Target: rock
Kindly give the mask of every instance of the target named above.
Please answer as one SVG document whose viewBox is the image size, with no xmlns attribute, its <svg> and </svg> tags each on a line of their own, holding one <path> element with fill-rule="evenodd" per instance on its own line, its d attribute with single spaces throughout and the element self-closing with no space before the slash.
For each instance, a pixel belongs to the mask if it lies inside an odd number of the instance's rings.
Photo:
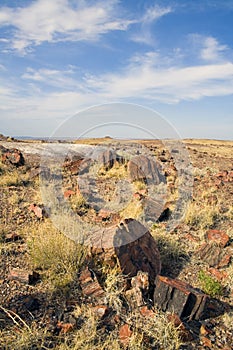
<svg viewBox="0 0 233 350">
<path fill-rule="evenodd" d="M 140 271 L 148 273 L 150 283 L 153 285 L 156 275 L 160 272 L 161 268 L 160 254 L 159 253 L 156 242 L 146 227 L 136 220 L 132 219 L 126 219 L 118 225 L 106 228 L 104 231 L 97 231 L 91 238 L 91 243 L 92 247 L 90 252 L 94 258 L 111 265 L 118 262 L 122 272 L 124 274 L 131 278 L 137 275 L 138 271 Z"/>
<path fill-rule="evenodd" d="M 18 167 L 24 165 L 25 161 L 22 153 L 17 149 L 5 149 L 3 150 L 2 151 L 2 162 L 6 164 L 10 164 L 15 166 Z"/>
<path fill-rule="evenodd" d="M 4 239 L 4 240 L 6 243 L 11 242 L 17 241 L 21 239 L 21 237 L 15 232 L 10 232 L 12 233 L 5 234 Z"/>
<path fill-rule="evenodd" d="M 94 272 L 87 267 L 81 273 L 79 280 L 81 287 L 83 293 L 86 297 L 98 300 L 99 301 L 105 297 L 105 293 L 101 286 L 100 285 L 96 276 Z"/>
<path fill-rule="evenodd" d="M 41 219 L 43 218 L 45 213 L 44 210 L 44 209 L 37 205 L 33 203 L 33 205 L 32 203 L 29 207 L 29 211 L 33 211 L 36 216 Z"/>
<path fill-rule="evenodd" d="M 74 324 L 70 323 L 64 323 L 59 321 L 57 324 L 57 328 L 59 332 L 59 333 L 64 334 L 71 332 L 74 328 Z"/>
<path fill-rule="evenodd" d="M 124 325 L 120 327 L 119 332 L 119 339 L 121 344 L 126 348 L 128 345 L 130 341 L 130 339 L 132 335 L 132 331 L 131 331 L 129 326 L 128 324 L 124 324 Z"/>
<path fill-rule="evenodd" d="M 228 243 L 230 238 L 229 237 L 227 234 L 221 231 L 212 229 L 210 230 L 208 230 L 206 236 L 207 241 L 214 242 L 218 244 L 219 245 L 224 248 Z"/>
<path fill-rule="evenodd" d="M 136 276 L 131 279 L 131 283 L 132 289 L 126 291 L 126 298 L 133 310 L 136 307 L 140 307 L 145 304 L 145 296 L 146 298 L 149 290 L 149 282 L 148 273 L 142 272 L 143 271 L 138 271 L 137 276 Z"/>
<path fill-rule="evenodd" d="M 112 150 L 110 149 L 108 149 L 104 151 L 99 155 L 98 160 L 104 166 L 106 170 L 108 170 L 112 168 L 117 159 L 116 153 Z"/>
<path fill-rule="evenodd" d="M 164 311 L 175 313 L 179 316 L 182 321 L 198 321 L 220 316 L 226 311 L 228 306 L 217 299 L 211 298 L 199 289 L 195 288 L 191 286 L 185 282 L 179 280 L 166 277 L 158 275 L 156 279 L 156 285 L 154 293 L 154 303 L 156 304 Z"/>
<path fill-rule="evenodd" d="M 109 313 L 109 308 L 105 305 L 98 305 L 93 308 L 94 312 L 98 317 L 103 318 L 105 316 Z"/>
<path fill-rule="evenodd" d="M 22 269 L 18 269 L 14 268 L 9 271 L 8 278 L 10 280 L 16 280 L 22 283 L 29 284 L 34 284 L 40 277 L 40 276 L 37 272 L 33 271 L 24 270 Z"/>
<path fill-rule="evenodd" d="M 144 181 L 152 183 L 153 181 L 153 184 L 157 185 L 162 182 L 166 183 L 165 182 L 165 178 L 166 177 L 161 174 L 161 170 L 159 164 L 156 163 L 156 161 L 149 158 L 143 155 L 140 155 L 135 157 L 128 162 L 128 167 L 129 177 L 132 182 L 135 181 Z"/>
<path fill-rule="evenodd" d="M 216 268 L 228 266 L 230 262 L 231 258 L 231 255 L 227 253 L 229 252 L 214 242 L 212 243 L 205 243 L 201 246 L 197 252 L 198 256 L 205 262 L 209 264 L 210 267 L 216 267 Z"/>
<path fill-rule="evenodd" d="M 73 195 L 75 195 L 75 191 L 71 190 L 66 190 L 64 193 L 64 198 L 67 198 L 65 199 L 69 198 Z"/>
<path fill-rule="evenodd" d="M 194 338 L 190 331 L 186 328 L 185 324 L 183 323 L 178 315 L 174 313 L 170 314 L 169 314 L 167 318 L 169 319 L 167 320 L 173 324 L 173 325 L 179 329 L 179 335 L 182 341 L 187 342 L 192 341 Z"/>
<path fill-rule="evenodd" d="M 157 245 L 154 239 L 150 233 L 142 224 L 137 221 L 133 219 L 128 219 L 124 220 L 116 231 L 115 240 L 116 245 L 115 249 L 115 253 L 119 262 L 122 272 L 129 277 L 137 276 L 138 271 L 140 271 L 148 273 L 150 283 L 154 283 L 153 282 L 157 274 L 160 273 L 161 267 L 160 255 L 158 250 Z M 121 245 L 120 242 L 124 243 L 125 242 L 121 239 L 125 237 L 129 238 L 129 237 L 133 238 L 135 235 L 135 240 L 132 239 L 130 243 Z"/>
<path fill-rule="evenodd" d="M 72 173 L 70 174 L 77 175 L 79 173 L 80 165 L 82 164 L 83 160 L 83 156 L 80 154 L 75 154 L 75 155 L 68 157 L 65 160 L 63 166 L 65 169 L 70 171 Z"/>
<path fill-rule="evenodd" d="M 227 273 L 223 271 L 219 271 L 218 269 L 214 268 L 209 268 L 208 271 L 211 275 L 215 277 L 218 281 L 221 281 L 227 278 L 228 276 L 228 274 Z"/>
<path fill-rule="evenodd" d="M 31 295 L 27 296 L 23 299 L 23 303 L 24 307 L 29 311 L 32 312 L 39 309 L 40 308 L 40 304 L 39 300 Z"/>
<path fill-rule="evenodd" d="M 148 308 L 149 307 L 145 305 L 145 306 L 140 307 L 140 312 L 142 316 L 147 317 L 153 317 L 151 318 L 155 317 L 155 312 L 152 310 Z"/>
</svg>

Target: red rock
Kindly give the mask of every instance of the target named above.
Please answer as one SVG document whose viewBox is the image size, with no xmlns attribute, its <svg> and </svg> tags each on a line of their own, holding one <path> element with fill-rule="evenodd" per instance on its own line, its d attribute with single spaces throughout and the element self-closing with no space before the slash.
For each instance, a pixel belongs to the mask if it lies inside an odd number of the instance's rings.
<svg viewBox="0 0 233 350">
<path fill-rule="evenodd" d="M 198 242 L 199 240 L 200 239 L 196 237 L 190 233 L 188 233 L 184 235 L 184 237 L 186 240 L 194 242 Z"/>
<path fill-rule="evenodd" d="M 24 270 L 22 269 L 18 269 L 14 268 L 9 271 L 8 278 L 10 280 L 16 280 L 23 283 L 28 284 L 32 284 L 38 280 L 40 276 L 37 272 L 33 271 Z"/>
<path fill-rule="evenodd" d="M 133 194 L 133 198 L 136 200 L 140 201 L 143 197 L 139 192 L 137 192 Z"/>
<path fill-rule="evenodd" d="M 132 332 L 129 327 L 128 324 L 124 324 L 126 325 L 121 326 L 119 330 L 119 339 L 121 344 L 125 347 L 127 347 L 130 341 L 131 335 L 132 337 Z"/>
<path fill-rule="evenodd" d="M 105 293 L 101 286 L 100 285 L 94 272 L 87 267 L 82 271 L 80 276 L 79 279 L 81 287 L 83 293 L 86 297 L 93 298 L 98 300 L 104 297 Z"/>
<path fill-rule="evenodd" d="M 202 342 L 205 347 L 207 347 L 211 349 L 212 347 L 212 343 L 210 339 L 204 336 L 202 336 L 201 339 Z"/>
<path fill-rule="evenodd" d="M 98 305 L 93 308 L 93 309 L 96 314 L 101 318 L 102 318 L 108 314 L 109 310 L 107 306 L 105 305 Z"/>
<path fill-rule="evenodd" d="M 163 311 L 167 311 L 176 313 L 181 319 L 196 320 L 206 317 L 205 312 L 205 307 L 208 301 L 208 297 L 205 293 L 198 290 L 194 288 L 188 284 L 182 281 L 173 279 L 163 276 L 158 275 L 155 280 L 154 303 L 158 305 Z"/>
<path fill-rule="evenodd" d="M 22 153 L 17 149 L 5 149 L 2 154 L 2 162 L 4 163 L 13 165 L 17 167 L 24 165 L 24 158 Z"/>
<path fill-rule="evenodd" d="M 218 173 L 217 172 L 216 177 L 218 177 L 223 178 L 227 176 L 228 175 L 228 171 L 226 170 L 223 171 Z"/>
<path fill-rule="evenodd" d="M 226 233 L 219 230 L 210 229 L 212 230 L 208 230 L 207 233 L 206 237 L 208 241 L 216 242 L 218 244 L 222 247 L 224 247 L 228 244 L 229 240 L 229 236 Z"/>
<path fill-rule="evenodd" d="M 29 207 L 29 210 L 34 212 L 37 217 L 41 219 L 42 217 L 43 219 L 43 213 L 44 215 L 43 209 L 39 206 L 35 204 L 31 204 Z"/>
<path fill-rule="evenodd" d="M 227 273 L 223 271 L 219 271 L 218 269 L 214 268 L 210 268 L 209 267 L 208 272 L 215 277 L 218 281 L 221 281 L 229 276 L 228 275 Z"/>
<path fill-rule="evenodd" d="M 149 306 L 143 306 L 141 307 L 140 308 L 140 312 L 142 316 L 147 317 L 153 317 L 155 316 L 155 312 L 152 310 L 147 307 Z"/>
<path fill-rule="evenodd" d="M 70 323 L 68 323 L 58 322 L 57 324 L 57 328 L 61 331 L 59 332 L 65 334 L 70 332 L 74 329 L 74 325 Z"/>
<path fill-rule="evenodd" d="M 102 219 L 106 219 L 110 218 L 113 213 L 111 213 L 113 212 L 107 209 L 101 209 L 98 214 L 98 216 Z"/>
<path fill-rule="evenodd" d="M 183 322 L 181 320 L 178 315 L 173 313 L 174 314 L 169 314 L 167 317 L 169 322 L 171 322 L 175 327 L 179 329 L 179 334 L 181 338 L 181 340 L 186 342 L 190 341 L 194 339 L 192 334 L 190 332 L 185 326 Z"/>
<path fill-rule="evenodd" d="M 69 198 L 73 195 L 75 195 L 75 192 L 72 190 L 66 190 L 64 193 L 64 198 Z"/>
<path fill-rule="evenodd" d="M 216 267 L 221 268 L 229 266 L 231 259 L 231 255 L 229 254 L 225 254 L 218 264 L 218 266 Z"/>
</svg>

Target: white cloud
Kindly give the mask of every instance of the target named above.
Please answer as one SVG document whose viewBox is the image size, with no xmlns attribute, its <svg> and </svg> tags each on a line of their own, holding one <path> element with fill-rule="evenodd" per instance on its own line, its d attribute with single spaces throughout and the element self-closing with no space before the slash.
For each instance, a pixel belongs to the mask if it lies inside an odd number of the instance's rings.
<svg viewBox="0 0 233 350">
<path fill-rule="evenodd" d="M 178 102 L 185 99 L 191 99 L 195 100 L 205 96 L 213 96 L 228 95 L 233 93 L 233 62 L 226 62 L 219 64 L 213 64 L 196 66 L 178 67 L 174 65 L 162 66 L 163 59 L 160 60 L 158 54 L 149 53 L 141 58 L 141 62 L 138 55 L 122 72 L 115 74 L 108 74 L 104 76 L 91 77 L 87 78 L 87 84 L 95 88 L 97 92 L 110 99 L 128 99 L 132 98 L 150 100 L 158 100 L 166 102 Z"/>
<path fill-rule="evenodd" d="M 131 38 L 134 42 L 141 43 L 149 45 L 153 45 L 154 43 L 154 37 L 151 28 L 152 24 L 158 20 L 162 17 L 172 12 L 172 8 L 170 7 L 159 7 L 158 5 L 154 5 L 146 10 L 146 11 L 142 17 L 139 22 L 140 22 L 141 26 L 140 25 L 140 30 L 135 32 L 131 37 Z"/>
<path fill-rule="evenodd" d="M 194 49 L 194 54 L 200 58 L 205 61 L 213 62 L 220 61 L 224 61 L 227 53 L 229 51 L 229 47 L 226 45 L 221 44 L 215 37 L 210 36 L 206 36 L 195 33 L 196 34 L 191 34 L 188 36 L 191 41 L 193 51 Z"/>
<path fill-rule="evenodd" d="M 54 1 L 38 0 L 33 2 L 27 7 L 10 8 L 6 7 L 0 8 L 0 26 L 11 26 L 14 28 L 13 37 L 11 44 L 13 49 L 25 54 L 25 50 L 31 46 L 38 45 L 45 41 L 49 42 L 68 41 L 97 40 L 102 35 L 110 31 L 121 30 L 126 30 L 132 21 L 125 19 L 117 18 L 116 8 L 117 0 L 104 1 L 100 0 L 93 3 L 81 0 L 77 0 L 75 7 L 72 7 L 68 0 L 58 0 Z"/>
<path fill-rule="evenodd" d="M 53 69 L 42 68 L 38 70 L 31 68 L 27 68 L 27 69 L 26 73 L 22 75 L 22 78 L 29 81 L 36 83 L 42 83 L 48 86 L 59 88 L 63 90 L 72 89 L 77 89 L 81 87 L 79 82 L 78 81 L 78 80 L 73 78 L 74 70 L 75 69 L 70 67 L 68 70 L 61 71 Z"/>
<path fill-rule="evenodd" d="M 220 45 L 218 41 L 213 37 L 206 37 L 205 39 L 204 37 L 203 47 L 201 51 L 201 58 L 208 61 L 215 61 L 221 58 L 221 54 L 227 50 L 227 46 L 225 45 Z"/>
</svg>

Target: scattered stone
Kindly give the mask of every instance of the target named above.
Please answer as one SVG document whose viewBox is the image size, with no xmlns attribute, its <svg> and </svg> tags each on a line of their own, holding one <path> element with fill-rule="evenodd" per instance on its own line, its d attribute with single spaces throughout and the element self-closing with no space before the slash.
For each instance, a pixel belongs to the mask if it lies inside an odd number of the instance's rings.
<svg viewBox="0 0 233 350">
<path fill-rule="evenodd" d="M 98 317 L 102 318 L 108 314 L 109 312 L 109 308 L 105 305 L 98 305 L 93 308 L 93 309 L 95 313 Z"/>
<path fill-rule="evenodd" d="M 104 166 L 106 170 L 108 170 L 112 168 L 117 159 L 117 155 L 116 154 L 113 150 L 109 149 L 107 149 L 99 155 L 98 160 Z"/>
<path fill-rule="evenodd" d="M 145 299 L 147 296 L 149 289 L 149 282 L 148 273 L 142 272 L 143 271 L 138 271 L 137 276 L 133 277 L 131 280 L 131 284 L 132 288 L 131 289 L 126 291 L 126 298 L 133 309 L 136 307 L 140 307 L 145 304 Z"/>
<path fill-rule="evenodd" d="M 31 271 L 20 269 L 18 269 L 14 268 L 9 271 L 8 279 L 11 280 L 16 280 L 22 283 L 29 284 L 34 284 L 40 277 L 39 273 L 35 272 L 36 271 Z"/>
<path fill-rule="evenodd" d="M 57 324 L 57 328 L 61 334 L 65 334 L 70 332 L 74 329 L 74 325 L 71 323 L 64 323 L 59 321 Z"/>
<path fill-rule="evenodd" d="M 182 341 L 187 342 L 192 341 L 194 338 L 190 331 L 186 327 L 184 323 L 183 323 L 178 315 L 174 313 L 167 315 L 167 317 L 169 322 L 171 322 L 175 327 L 179 329 L 179 334 Z"/>
<path fill-rule="evenodd" d="M 130 339 L 132 335 L 132 330 L 131 332 L 130 328 L 128 324 L 124 324 L 126 325 L 121 326 L 119 330 L 119 339 L 121 344 L 126 348 L 128 345 L 130 341 Z"/>
<path fill-rule="evenodd" d="M 9 164 L 13 165 L 17 167 L 24 165 L 25 161 L 22 153 L 17 149 L 6 149 L 2 150 L 2 163 Z"/>
<path fill-rule="evenodd" d="M 201 259 L 205 262 L 209 264 L 210 267 L 214 267 L 218 268 L 228 266 L 230 262 L 231 258 L 231 255 L 225 250 L 220 246 L 214 242 L 210 243 L 205 243 L 198 249 L 197 253 Z"/>
<path fill-rule="evenodd" d="M 214 267 L 210 268 L 209 267 L 208 271 L 211 275 L 215 277 L 218 281 L 221 281 L 227 278 L 228 276 L 228 274 L 226 272 L 222 271 L 220 271 L 216 268 L 212 268 Z"/>
<path fill-rule="evenodd" d="M 184 282 L 166 277 L 158 275 L 155 282 L 156 287 L 154 293 L 154 303 L 160 307 L 163 311 L 167 311 L 176 313 L 181 319 L 185 319 L 190 320 L 195 319 L 197 320 L 203 317 L 203 312 L 208 298 L 206 294 L 194 288 L 188 284 Z"/>
<path fill-rule="evenodd" d="M 221 268 L 228 267 L 231 261 L 231 255 L 229 254 L 225 254 L 219 262 L 217 266 L 219 268 Z"/>
<path fill-rule="evenodd" d="M 208 230 L 206 235 L 206 239 L 211 242 L 215 242 L 220 245 L 220 246 L 224 248 L 228 243 L 229 241 L 229 236 L 224 232 L 217 230 L 210 229 L 212 230 Z"/>
<path fill-rule="evenodd" d="M 29 207 L 29 211 L 33 211 L 36 216 L 40 219 L 42 219 L 43 218 L 45 213 L 43 208 L 42 208 L 39 206 L 35 204 L 31 204 Z"/>
<path fill-rule="evenodd" d="M 147 308 L 149 307 L 145 305 L 145 306 L 140 307 L 140 312 L 142 316 L 147 317 L 155 317 L 155 312 L 151 309 Z"/>
<path fill-rule="evenodd" d="M 93 257 L 101 262 L 102 261 L 110 265 L 117 265 L 117 260 L 123 274 L 127 275 L 128 279 L 137 275 L 138 271 L 147 272 L 149 277 L 150 283 L 152 286 L 154 283 L 154 279 L 161 269 L 161 264 L 159 251 L 156 242 L 146 227 L 136 220 L 132 219 L 126 219 L 118 225 L 106 228 L 101 233 L 98 231 L 92 235 L 90 244 L 92 247 L 90 252 Z"/>
<path fill-rule="evenodd" d="M 4 239 L 6 243 L 10 242 L 14 242 L 19 240 L 21 239 L 20 235 L 19 235 L 15 232 L 10 232 L 12 233 L 5 234 Z"/>
<path fill-rule="evenodd" d="M 99 301 L 104 298 L 105 294 L 104 290 L 103 289 L 100 285 L 96 276 L 94 272 L 87 267 L 82 271 L 80 276 L 79 279 L 82 291 L 85 296 L 89 298 L 93 298 L 98 300 Z"/>
<path fill-rule="evenodd" d="M 75 192 L 72 190 L 66 190 L 64 193 L 64 198 L 66 198 L 66 199 L 71 197 L 71 196 L 75 195 Z"/>
<path fill-rule="evenodd" d="M 128 167 L 129 177 L 132 182 L 135 181 L 140 181 L 153 182 L 153 184 L 157 185 L 162 182 L 166 183 L 165 182 L 165 176 L 161 174 L 161 167 L 156 161 L 149 158 L 143 155 L 138 155 L 140 156 L 135 157 L 128 162 Z"/>
</svg>

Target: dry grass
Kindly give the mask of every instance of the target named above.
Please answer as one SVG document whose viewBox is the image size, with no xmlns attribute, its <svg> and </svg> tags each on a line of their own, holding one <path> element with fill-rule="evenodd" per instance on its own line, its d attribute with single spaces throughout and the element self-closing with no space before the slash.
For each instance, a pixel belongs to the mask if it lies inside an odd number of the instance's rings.
<svg viewBox="0 0 233 350">
<path fill-rule="evenodd" d="M 63 234 L 56 230 L 50 221 L 42 222 L 31 230 L 30 236 L 28 240 L 28 244 L 30 252 L 31 261 L 35 269 L 41 269 L 44 273 L 44 275 L 49 284 L 52 291 L 59 291 L 64 292 L 66 290 L 76 277 L 79 270 L 83 263 L 86 256 L 86 250 L 82 245 L 78 245 Z"/>
<path fill-rule="evenodd" d="M 204 204 L 201 200 L 200 202 L 190 202 L 188 206 L 186 211 L 186 215 L 184 220 L 186 224 L 193 227 L 197 230 L 204 230 L 213 227 L 216 221 L 220 219 L 220 215 L 218 206 L 205 203 Z"/>
</svg>

